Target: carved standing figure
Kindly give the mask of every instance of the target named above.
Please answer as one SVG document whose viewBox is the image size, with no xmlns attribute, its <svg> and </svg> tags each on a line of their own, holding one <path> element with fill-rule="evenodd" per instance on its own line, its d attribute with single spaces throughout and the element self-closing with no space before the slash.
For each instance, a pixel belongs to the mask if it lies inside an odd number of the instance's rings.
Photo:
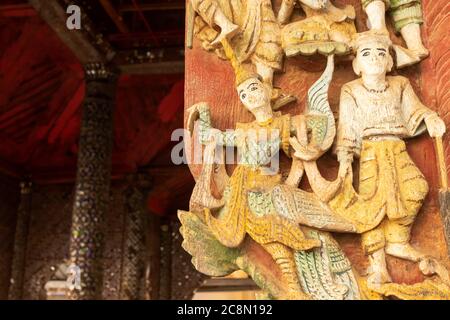
<svg viewBox="0 0 450 320">
<path fill-rule="evenodd" d="M 247 235 L 267 251 L 278 266 L 288 290 L 277 298 L 292 299 L 307 299 L 311 298 L 326 299 L 354 299 L 359 297 L 359 289 L 350 264 L 332 237 L 327 233 L 310 230 L 303 230 L 295 216 L 288 210 L 283 210 L 285 198 L 293 190 L 299 190 L 301 199 L 309 216 L 301 221 L 307 224 L 309 220 L 321 220 L 322 226 L 328 226 L 327 221 L 320 219 L 322 210 L 326 210 L 312 193 L 303 192 L 297 188 L 304 169 L 294 164 L 288 178 L 284 182 L 276 167 L 269 166 L 281 149 L 290 158 L 291 152 L 289 139 L 297 135 L 306 135 L 308 126 L 318 148 L 324 144 L 330 146 L 335 134 L 334 121 L 326 99 L 315 105 L 323 108 L 308 116 L 302 115 L 293 117 L 273 111 L 267 88 L 261 81 L 258 75 L 247 72 L 234 57 L 234 53 L 226 40 L 222 42 L 236 72 L 236 88 L 242 105 L 255 116 L 255 121 L 248 123 L 238 123 L 235 130 L 220 131 L 212 127 L 210 117 L 209 106 L 204 103 L 197 104 L 189 109 L 188 126 L 192 133 L 195 121 L 199 119 L 199 134 L 200 142 L 206 145 L 205 153 L 209 154 L 217 146 L 237 147 L 239 162 L 228 182 L 221 200 L 213 199 L 210 192 L 211 172 L 199 177 L 191 199 L 190 210 L 201 214 L 212 235 L 226 248 L 241 248 Z M 328 68 L 313 90 L 312 99 L 327 93 L 333 70 L 333 57 L 330 55 Z M 351 228 L 347 222 L 334 220 L 331 225 L 341 224 L 343 228 Z M 203 171 L 207 172 L 209 163 L 205 162 Z M 212 158 L 206 155 L 204 162 Z M 187 217 L 179 216 L 182 221 Z M 191 252 L 195 257 L 197 253 Z"/>
<path fill-rule="evenodd" d="M 370 264 L 368 282 L 373 287 L 391 281 L 386 267 L 385 254 L 417 262 L 425 260 L 426 256 L 409 244 L 411 228 L 428 192 L 428 183 L 408 155 L 403 139 L 419 135 L 427 129 L 431 137 L 441 137 L 445 131 L 445 124 L 436 113 L 422 104 L 416 95 L 408 79 L 401 76 L 386 76 L 393 66 L 393 61 L 389 51 L 392 45 L 387 35 L 368 32 L 359 35 L 355 43 L 356 57 L 353 62 L 354 72 L 362 77 L 343 86 L 341 93 L 338 130 L 335 150 L 340 164 L 339 175 L 344 181 L 343 187 L 336 197 L 328 202 L 331 209 L 339 216 L 353 222 L 362 237 L 362 244 L 369 257 Z M 352 163 L 355 156 L 360 158 L 359 194 L 354 189 L 352 183 Z"/>
<path fill-rule="evenodd" d="M 408 49 L 398 46 L 394 46 L 397 57 L 397 67 L 401 68 L 407 66 L 414 64 L 427 57 L 430 54 L 423 44 L 421 35 L 420 26 L 423 22 L 421 0 L 361 0 L 364 9 L 368 17 L 368 25 L 371 30 L 387 31 L 385 19 L 385 12 L 389 11 L 393 21 L 396 32 L 400 33 L 405 41 Z"/>
<path fill-rule="evenodd" d="M 362 235 L 362 246 L 369 259 L 369 266 L 364 284 L 371 290 L 385 296 L 393 295 L 403 299 L 448 299 L 450 295 L 450 277 L 446 268 L 436 259 L 425 255 L 410 244 L 411 228 L 428 192 L 428 184 L 423 175 L 410 158 L 407 152 L 404 139 L 416 136 L 427 130 L 431 137 L 440 138 L 446 132 L 445 124 L 436 113 L 422 104 L 414 92 L 408 79 L 401 76 L 386 76 L 393 66 L 393 60 L 389 52 L 392 44 L 387 34 L 370 31 L 357 35 L 353 45 L 356 56 L 353 62 L 354 71 L 360 78 L 344 85 L 341 92 L 339 119 L 335 149 L 339 163 L 338 181 L 343 181 L 336 193 L 331 197 L 317 196 L 331 209 L 322 213 L 328 215 L 327 220 L 339 219 L 353 225 L 354 231 L 337 224 L 332 226 L 332 232 L 355 232 Z M 424 275 L 437 277 L 412 285 L 392 283 L 386 264 L 385 254 L 419 263 L 419 267 Z M 320 190 L 323 183 L 330 183 L 325 181 L 305 154 L 308 147 L 292 138 L 290 143 L 296 151 L 294 155 L 304 160 L 304 164 L 312 189 Z M 359 158 L 360 167 L 359 182 L 359 193 L 354 189 L 352 165 L 354 158 Z M 325 229 L 316 222 L 307 225 L 321 230 Z M 291 192 L 294 199 L 298 192 Z M 305 214 L 299 210 L 298 215 Z"/>
</svg>

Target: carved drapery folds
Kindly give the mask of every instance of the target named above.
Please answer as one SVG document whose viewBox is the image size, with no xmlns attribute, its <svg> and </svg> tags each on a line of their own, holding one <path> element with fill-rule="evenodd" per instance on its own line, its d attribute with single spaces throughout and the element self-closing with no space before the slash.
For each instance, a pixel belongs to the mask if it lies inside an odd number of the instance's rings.
<svg viewBox="0 0 450 320">
<path fill-rule="evenodd" d="M 13 300 L 19 300 L 23 298 L 23 291 L 25 267 L 25 258 L 29 223 L 30 219 L 30 215 L 32 191 L 32 186 L 30 182 L 23 182 L 21 185 L 21 192 L 20 203 L 17 214 L 16 229 L 14 243 L 14 253 L 11 270 L 12 270 L 8 299 Z"/>
<path fill-rule="evenodd" d="M 103 238 L 102 226 L 105 212 L 108 208 L 110 185 L 111 159 L 113 136 L 113 117 L 117 72 L 100 63 L 93 63 L 85 66 L 86 80 L 86 94 L 84 102 L 80 136 L 77 179 L 73 211 L 70 250 L 71 263 L 78 268 L 81 277 L 80 290 L 76 289 L 70 292 L 71 299 L 92 299 L 99 298 L 102 280 L 101 260 L 102 256 Z"/>
</svg>

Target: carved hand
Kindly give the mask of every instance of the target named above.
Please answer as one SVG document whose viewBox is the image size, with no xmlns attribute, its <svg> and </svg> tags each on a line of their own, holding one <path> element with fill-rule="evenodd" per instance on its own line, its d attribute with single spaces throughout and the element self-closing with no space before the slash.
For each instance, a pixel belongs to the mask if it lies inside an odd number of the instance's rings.
<svg viewBox="0 0 450 320">
<path fill-rule="evenodd" d="M 446 126 L 443 120 L 436 114 L 433 114 L 425 118 L 425 123 L 427 127 L 429 133 L 431 137 L 435 138 L 436 137 L 442 137 L 446 131 Z"/>
<path fill-rule="evenodd" d="M 195 120 L 196 122 L 199 118 L 200 110 L 202 108 L 208 108 L 208 107 L 207 103 L 203 102 L 195 104 L 186 110 L 188 113 L 187 127 L 189 131 L 191 136 L 192 136 L 194 130 Z"/>
<path fill-rule="evenodd" d="M 313 161 L 318 159 L 322 154 L 322 150 L 314 146 L 306 145 L 305 145 L 299 141 L 297 137 L 291 137 L 289 140 L 291 145 L 295 151 L 294 156 L 299 159 L 305 161 Z"/>
</svg>

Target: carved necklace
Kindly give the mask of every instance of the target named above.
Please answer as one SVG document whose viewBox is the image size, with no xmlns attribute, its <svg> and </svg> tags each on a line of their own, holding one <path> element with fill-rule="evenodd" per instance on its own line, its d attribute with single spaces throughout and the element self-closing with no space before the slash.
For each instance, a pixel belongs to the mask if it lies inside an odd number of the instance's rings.
<svg viewBox="0 0 450 320">
<path fill-rule="evenodd" d="M 389 87 L 389 83 L 386 82 L 384 88 L 379 90 L 374 89 L 370 89 L 365 86 L 363 82 L 363 87 L 368 91 L 371 93 L 375 93 L 380 94 L 386 92 Z"/>
</svg>

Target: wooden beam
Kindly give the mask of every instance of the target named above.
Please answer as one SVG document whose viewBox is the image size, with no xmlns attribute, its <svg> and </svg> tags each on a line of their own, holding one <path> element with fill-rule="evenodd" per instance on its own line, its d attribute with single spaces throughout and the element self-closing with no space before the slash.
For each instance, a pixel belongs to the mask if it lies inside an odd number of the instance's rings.
<svg viewBox="0 0 450 320">
<path fill-rule="evenodd" d="M 140 64 L 120 65 L 119 67 L 120 71 L 124 74 L 139 75 L 151 75 L 149 74 L 157 75 L 180 74 L 184 74 L 184 61 L 168 61 L 164 62 L 146 63 Z"/>
<path fill-rule="evenodd" d="M 115 24 L 118 29 L 121 33 L 129 33 L 129 29 L 128 28 L 124 22 L 122 17 L 116 10 L 109 0 L 99 0 L 100 4 L 102 5 L 106 12 L 110 17 Z"/>
<path fill-rule="evenodd" d="M 90 41 L 82 26 L 82 30 L 67 30 L 66 21 L 68 17 L 65 10 L 59 5 L 57 1 L 39 0 L 28 0 L 42 18 L 56 33 L 63 42 L 70 48 L 80 61 L 82 64 L 86 64 L 90 62 L 103 62 L 105 63 L 112 59 L 115 54 L 111 48 L 105 55 L 95 46 Z"/>
</svg>

